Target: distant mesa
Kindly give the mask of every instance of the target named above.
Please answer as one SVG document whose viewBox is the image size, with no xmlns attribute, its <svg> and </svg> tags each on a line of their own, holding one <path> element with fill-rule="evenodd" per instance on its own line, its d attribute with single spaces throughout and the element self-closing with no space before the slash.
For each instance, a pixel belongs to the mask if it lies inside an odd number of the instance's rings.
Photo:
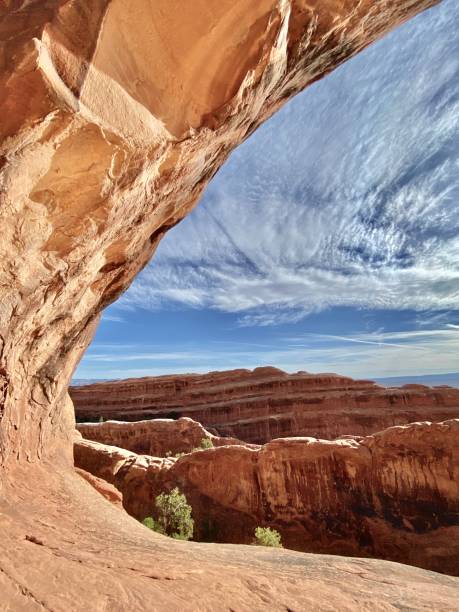
<svg viewBox="0 0 459 612">
<path fill-rule="evenodd" d="M 403 386 L 407 384 L 419 384 L 434 387 L 452 386 L 453 387 L 459 388 L 459 372 L 452 372 L 448 373 L 423 375 L 403 376 L 384 377 L 375 379 L 379 384 L 390 387 L 393 386 Z"/>
<path fill-rule="evenodd" d="M 459 389 L 410 383 L 398 388 L 386 388 L 367 380 L 357 380 L 331 373 L 313 374 L 302 372 L 290 374 L 274 367 L 124 380 L 71 388 L 78 420 L 120 419 L 76 425 L 83 438 L 75 441 L 75 465 L 115 486 L 122 495 L 125 511 L 140 520 L 149 514 L 159 492 L 180 486 L 192 507 L 197 540 L 250 544 L 256 526 L 267 525 L 280 531 L 285 547 L 307 552 L 382 558 L 459 576 L 459 505 L 457 444 L 459 437 Z M 195 452 L 202 438 L 210 439 L 214 448 L 203 452 Z"/>
<path fill-rule="evenodd" d="M 302 372 L 290 374 L 276 368 L 264 367 L 253 370 L 241 369 L 200 374 L 169 375 L 125 380 L 71 387 L 70 391 L 78 422 L 97 421 L 101 418 L 125 421 L 188 417 L 221 435 L 233 437 L 250 443 L 261 444 L 280 437 L 311 436 L 323 439 L 334 439 L 343 435 L 365 436 L 388 427 L 419 421 L 440 421 L 459 417 L 459 389 L 447 387 L 430 388 L 424 385 L 411 384 L 396 388 L 386 388 L 368 380 L 357 380 L 331 373 L 313 374 Z"/>
</svg>

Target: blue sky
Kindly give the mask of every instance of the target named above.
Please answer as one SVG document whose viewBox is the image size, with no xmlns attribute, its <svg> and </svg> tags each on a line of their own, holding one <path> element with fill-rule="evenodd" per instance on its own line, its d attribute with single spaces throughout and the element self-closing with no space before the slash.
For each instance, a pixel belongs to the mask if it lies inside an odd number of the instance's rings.
<svg viewBox="0 0 459 612">
<path fill-rule="evenodd" d="M 359 377 L 374 377 L 459 371 L 459 34 L 459 4 L 453 0 L 447 0 L 411 21 L 296 97 L 236 151 L 212 182 L 197 209 L 164 238 L 155 257 L 120 300 L 105 311 L 99 331 L 75 375 L 79 378 L 113 378 L 255 366 L 269 364 L 288 370 L 333 371 Z"/>
</svg>

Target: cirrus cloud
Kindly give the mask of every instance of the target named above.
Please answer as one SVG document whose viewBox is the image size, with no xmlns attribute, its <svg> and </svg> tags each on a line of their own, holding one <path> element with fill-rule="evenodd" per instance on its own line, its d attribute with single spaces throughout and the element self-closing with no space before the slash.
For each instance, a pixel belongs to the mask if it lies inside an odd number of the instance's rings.
<svg viewBox="0 0 459 612">
<path fill-rule="evenodd" d="M 198 209 L 164 238 L 153 262 L 138 278 L 118 305 L 156 310 L 170 307 L 209 308 L 238 314 L 240 326 L 269 325 L 298 320 L 311 313 L 337 306 L 385 309 L 444 310 L 457 308 L 459 297 L 459 41 L 455 31 L 459 16 L 459 5 L 453 0 L 446 0 L 371 47 L 289 103 L 233 154 L 209 187 Z"/>
</svg>

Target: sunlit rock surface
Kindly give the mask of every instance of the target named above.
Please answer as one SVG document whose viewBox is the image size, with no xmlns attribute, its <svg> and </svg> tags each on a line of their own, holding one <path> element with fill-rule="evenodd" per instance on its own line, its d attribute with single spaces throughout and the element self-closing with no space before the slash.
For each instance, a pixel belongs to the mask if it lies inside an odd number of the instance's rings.
<svg viewBox="0 0 459 612">
<path fill-rule="evenodd" d="M 106 499 L 112 503 L 117 506 L 122 507 L 122 495 L 119 490 L 112 485 L 110 485 L 107 481 L 97 477 L 90 473 L 75 467 L 75 471 Z"/>
<path fill-rule="evenodd" d="M 449 578 L 379 562 L 332 559 L 250 549 L 184 544 L 153 536 L 96 492 L 72 470 L 74 416 L 66 388 L 76 365 L 94 333 L 100 311 L 119 296 L 152 255 L 162 235 L 187 214 L 230 151 L 296 92 L 325 74 L 395 26 L 433 4 L 436 0 L 325 0 L 309 3 L 298 0 L 198 0 L 188 3 L 166 0 L 139 0 L 133 4 L 116 0 L 4 0 L 0 5 L 0 209 L 2 234 L 0 244 L 0 525 L 1 534 L 0 575 L 1 605 L 11 610 L 76 610 L 219 609 L 349 609 L 377 604 L 382 609 L 421 607 L 430 600 L 440 609 L 453 609 L 458 584 Z"/>
<path fill-rule="evenodd" d="M 356 380 L 334 374 L 309 374 L 302 372 L 290 375 L 278 369 L 266 367 L 253 370 L 239 370 L 215 372 L 204 375 L 182 375 L 124 380 L 70 388 L 78 420 L 97 420 L 101 417 L 122 420 L 189 417 L 208 427 L 215 429 L 220 435 L 231 436 L 251 443 L 264 443 L 274 438 L 290 436 L 312 436 L 329 439 L 344 435 L 368 435 L 391 426 L 422 420 L 441 421 L 459 416 L 459 389 L 444 387 L 431 388 L 421 385 L 406 385 L 401 388 L 384 388 L 370 381 Z M 110 444 L 116 442 L 109 437 L 95 439 Z M 85 437 L 94 439 L 86 429 Z M 138 437 L 141 429 L 136 428 Z"/>
</svg>

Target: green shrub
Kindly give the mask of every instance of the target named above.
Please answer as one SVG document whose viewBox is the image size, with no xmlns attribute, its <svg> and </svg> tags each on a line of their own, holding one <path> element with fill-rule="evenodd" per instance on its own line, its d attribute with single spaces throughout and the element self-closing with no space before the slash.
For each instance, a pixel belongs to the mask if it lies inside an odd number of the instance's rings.
<svg viewBox="0 0 459 612">
<path fill-rule="evenodd" d="M 202 438 L 201 441 L 200 446 L 198 449 L 194 449 L 196 450 L 212 448 L 214 447 L 212 440 L 209 438 Z"/>
<path fill-rule="evenodd" d="M 183 493 L 176 487 L 169 493 L 164 492 L 157 496 L 155 500 L 156 512 L 157 518 L 148 517 L 142 521 L 145 526 L 155 531 L 176 539 L 187 540 L 191 539 L 193 535 L 194 523 L 191 515 L 192 509 Z"/>
<path fill-rule="evenodd" d="M 255 544 L 261 546 L 273 547 L 278 548 L 282 548 L 281 536 L 279 532 L 273 529 L 269 528 L 257 527 L 255 530 Z"/>
<path fill-rule="evenodd" d="M 151 517 L 146 517 L 142 522 L 143 525 L 150 529 L 154 531 L 162 534 L 165 535 L 165 534 L 162 527 L 161 526 L 156 520 Z"/>
</svg>

